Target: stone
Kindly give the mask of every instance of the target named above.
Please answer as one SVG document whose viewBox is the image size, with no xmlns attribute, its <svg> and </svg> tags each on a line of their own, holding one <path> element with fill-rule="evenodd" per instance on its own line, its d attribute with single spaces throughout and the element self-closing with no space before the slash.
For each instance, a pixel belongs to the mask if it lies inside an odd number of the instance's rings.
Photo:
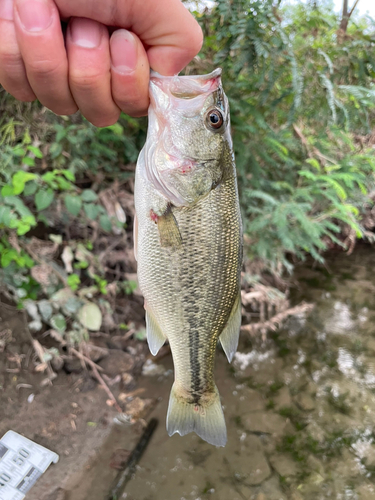
<svg viewBox="0 0 375 500">
<path fill-rule="evenodd" d="M 277 414 L 269 412 L 252 412 L 242 416 L 242 421 L 246 430 L 254 432 L 279 435 L 283 434 L 288 423 L 288 419 Z"/>
<path fill-rule="evenodd" d="M 75 373 L 77 374 L 82 372 L 84 368 L 84 364 L 83 363 L 79 358 L 75 357 L 70 357 L 65 359 L 64 364 L 64 369 L 67 374 Z"/>
<path fill-rule="evenodd" d="M 276 453 L 269 457 L 270 462 L 272 466 L 279 475 L 284 477 L 293 476 L 297 475 L 298 471 L 297 465 L 289 455 L 280 453 Z"/>
<path fill-rule="evenodd" d="M 137 419 L 145 417 L 152 407 L 153 403 L 153 399 L 143 399 L 136 396 L 132 401 L 126 404 L 126 414 L 130 416 L 134 419 Z"/>
<path fill-rule="evenodd" d="M 283 386 L 278 392 L 276 396 L 272 398 L 274 403 L 274 407 L 276 410 L 280 410 L 282 408 L 289 407 L 292 405 L 292 401 L 289 390 L 287 386 Z"/>
<path fill-rule="evenodd" d="M 307 458 L 307 465 L 311 471 L 317 472 L 318 473 L 322 476 L 324 477 L 325 475 L 324 470 L 325 472 L 325 468 L 322 462 L 313 455 L 309 455 Z"/>
<path fill-rule="evenodd" d="M 311 411 L 315 409 L 315 401 L 312 396 L 304 392 L 302 392 L 297 395 L 294 399 L 295 402 L 300 409 L 304 411 Z"/>
<path fill-rule="evenodd" d="M 325 433 L 322 428 L 318 426 L 318 424 L 314 421 L 313 421 L 309 423 L 305 429 L 305 433 L 306 431 L 312 438 L 320 443 L 322 443 L 325 441 L 326 437 Z"/>
<path fill-rule="evenodd" d="M 280 481 L 277 475 L 274 475 L 262 483 L 261 487 L 261 491 L 264 495 L 267 500 L 290 500 L 290 498 L 285 495 L 282 490 L 280 486 Z"/>
<path fill-rule="evenodd" d="M 119 374 L 131 371 L 134 367 L 135 363 L 133 357 L 129 354 L 119 350 L 108 349 L 108 356 L 100 361 L 98 364 L 102 367 L 106 375 L 112 378 Z"/>
<path fill-rule="evenodd" d="M 241 392 L 241 396 L 238 399 L 236 405 L 236 413 L 240 414 L 256 411 L 265 410 L 266 402 L 263 397 L 261 393 L 253 389 L 246 388 Z"/>
<path fill-rule="evenodd" d="M 261 484 L 264 480 L 271 476 L 272 472 L 264 453 L 262 449 L 261 439 L 253 435 L 247 435 L 245 440 L 236 453 L 232 454 L 228 464 L 228 458 L 224 450 L 214 453 L 207 457 L 204 466 L 205 470 L 210 471 L 210 474 L 220 477 L 228 477 L 228 481 L 232 481 L 242 485 L 248 488 L 249 487 Z"/>
<path fill-rule="evenodd" d="M 375 486 L 372 484 L 363 484 L 355 491 L 358 493 L 359 499 L 360 500 L 375 500 Z"/>
<path fill-rule="evenodd" d="M 256 497 L 256 499 L 254 500 L 266 500 L 266 498 L 264 494 L 260 492 Z"/>
</svg>

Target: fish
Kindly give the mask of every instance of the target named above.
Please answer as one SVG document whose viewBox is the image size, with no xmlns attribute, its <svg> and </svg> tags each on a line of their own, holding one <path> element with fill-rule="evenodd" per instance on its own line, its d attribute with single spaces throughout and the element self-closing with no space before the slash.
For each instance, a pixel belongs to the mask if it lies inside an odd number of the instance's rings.
<svg viewBox="0 0 375 500">
<path fill-rule="evenodd" d="M 174 364 L 174 381 L 171 391 L 167 416 L 167 431 L 170 436 L 177 432 L 182 436 L 193 432 L 212 445 L 225 446 L 227 439 L 226 425 L 218 390 L 214 380 L 214 364 L 216 347 L 219 341 L 230 363 L 237 349 L 241 320 L 240 280 L 242 261 L 242 226 L 235 161 L 231 136 L 229 105 L 221 83 L 221 68 L 205 75 L 167 77 L 151 72 L 147 138 L 136 165 L 134 196 L 136 216 L 134 222 L 134 248 L 137 261 L 139 286 L 144 297 L 148 345 L 152 354 L 156 355 L 165 342 L 169 342 Z"/>
</svg>

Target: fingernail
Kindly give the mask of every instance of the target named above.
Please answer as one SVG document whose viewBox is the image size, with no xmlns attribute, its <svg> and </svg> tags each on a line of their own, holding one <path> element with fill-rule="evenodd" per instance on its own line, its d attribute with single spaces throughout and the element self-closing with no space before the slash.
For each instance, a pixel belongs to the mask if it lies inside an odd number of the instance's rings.
<svg viewBox="0 0 375 500">
<path fill-rule="evenodd" d="M 0 0 L 0 18 L 4 20 L 8 20 L 12 21 L 13 19 L 13 0 Z"/>
<path fill-rule="evenodd" d="M 89 19 L 81 18 L 76 18 L 71 21 L 70 27 L 72 42 L 81 47 L 88 48 L 94 48 L 99 46 L 101 41 L 102 33 L 99 23 L 96 22 Z"/>
<path fill-rule="evenodd" d="M 27 31 L 36 32 L 42 31 L 50 25 L 52 20 L 52 11 L 51 6 L 48 0 L 16 0 L 16 7 L 21 22 Z"/>
<path fill-rule="evenodd" d="M 137 61 L 137 51 L 136 40 L 132 34 L 129 31 L 121 29 L 113 33 L 110 42 L 110 48 L 112 65 L 119 73 L 130 73 L 135 70 Z"/>
</svg>

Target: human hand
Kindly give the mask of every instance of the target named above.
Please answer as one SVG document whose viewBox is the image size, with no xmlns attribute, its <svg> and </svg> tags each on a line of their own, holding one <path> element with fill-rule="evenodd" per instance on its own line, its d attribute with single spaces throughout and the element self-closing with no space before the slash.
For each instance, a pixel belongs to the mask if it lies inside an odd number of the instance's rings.
<svg viewBox="0 0 375 500">
<path fill-rule="evenodd" d="M 32 101 L 36 99 L 57 114 L 68 115 L 80 109 L 83 115 L 96 126 L 107 126 L 116 122 L 122 110 L 132 116 L 141 116 L 147 113 L 149 73 L 150 68 L 164 75 L 177 74 L 199 52 L 202 42 L 202 33 L 198 24 L 179 0 L 0 0 L 0 83 L 8 92 L 21 101 Z M 60 19 L 69 20 L 65 40 L 62 31 Z M 111 36 L 107 27 L 115 27 L 113 32 Z"/>
</svg>

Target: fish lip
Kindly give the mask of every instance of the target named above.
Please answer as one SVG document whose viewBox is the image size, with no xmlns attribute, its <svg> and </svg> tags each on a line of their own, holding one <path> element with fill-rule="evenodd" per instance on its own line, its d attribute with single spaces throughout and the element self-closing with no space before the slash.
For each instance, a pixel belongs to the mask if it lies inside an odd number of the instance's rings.
<svg viewBox="0 0 375 500">
<path fill-rule="evenodd" d="M 216 68 L 216 69 L 211 72 L 211 73 L 203 75 L 178 75 L 168 76 L 162 75 L 152 70 L 151 69 L 150 75 L 150 79 L 170 80 L 176 79 L 176 78 L 185 80 L 186 79 L 190 79 L 195 78 L 195 79 L 204 81 L 216 78 L 222 75 L 222 68 Z"/>
</svg>

